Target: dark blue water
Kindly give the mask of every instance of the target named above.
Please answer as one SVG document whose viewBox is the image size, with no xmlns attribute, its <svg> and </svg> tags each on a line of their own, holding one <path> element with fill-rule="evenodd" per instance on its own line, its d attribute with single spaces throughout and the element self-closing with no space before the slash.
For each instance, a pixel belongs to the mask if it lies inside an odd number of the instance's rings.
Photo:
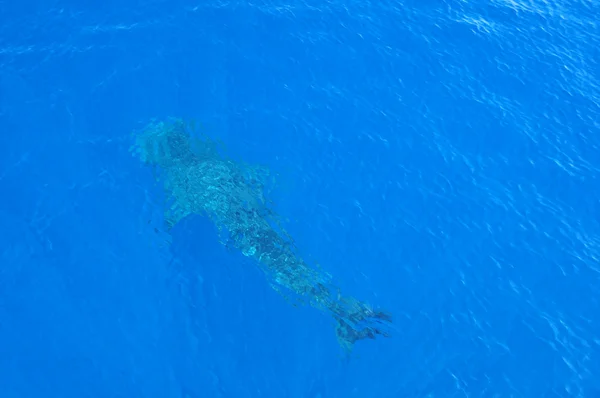
<svg viewBox="0 0 600 398">
<path fill-rule="evenodd" d="M 598 3 L 590 1 L 396 2 L 319 1 L 297 2 L 180 1 L 26 2 L 0 0 L 0 397 L 84 397 L 599 397 L 600 385 L 600 35 Z M 150 172 L 128 153 L 131 132 L 152 120 L 172 116 L 197 119 L 211 136 L 222 139 L 235 157 L 265 164 L 282 176 L 273 199 L 302 252 L 332 274 L 344 292 L 394 313 L 396 330 L 392 338 L 358 343 L 349 363 L 343 359 L 330 318 L 310 308 L 294 308 L 272 289 L 253 263 L 221 246 L 211 223 L 199 217 L 188 218 L 167 235 L 162 231 L 162 195 Z"/>
</svg>

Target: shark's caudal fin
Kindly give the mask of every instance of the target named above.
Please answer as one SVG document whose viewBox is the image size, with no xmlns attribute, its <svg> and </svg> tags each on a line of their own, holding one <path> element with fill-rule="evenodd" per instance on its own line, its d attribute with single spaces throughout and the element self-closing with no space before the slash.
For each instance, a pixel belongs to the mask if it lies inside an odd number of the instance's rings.
<svg viewBox="0 0 600 398">
<path fill-rule="evenodd" d="M 336 316 L 336 333 L 339 343 L 346 352 L 350 353 L 355 343 L 360 340 L 365 339 L 375 339 L 377 336 L 390 337 L 389 327 L 392 321 L 391 316 L 384 312 L 375 312 L 366 308 L 365 310 L 355 314 L 347 320 Z"/>
</svg>

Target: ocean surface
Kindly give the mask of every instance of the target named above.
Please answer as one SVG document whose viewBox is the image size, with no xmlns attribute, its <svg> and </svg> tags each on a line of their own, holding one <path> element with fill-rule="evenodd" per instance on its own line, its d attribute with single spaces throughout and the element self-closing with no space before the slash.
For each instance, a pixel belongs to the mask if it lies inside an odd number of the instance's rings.
<svg viewBox="0 0 600 398">
<path fill-rule="evenodd" d="M 396 1 L 215 1 L 114 0 L 90 2 L 0 0 L 0 397 L 296 398 L 479 397 L 600 397 L 600 23 L 600 3 L 588 0 Z M 342 291 L 394 315 L 393 336 L 358 342 L 349 360 L 337 344 L 332 319 L 311 307 L 294 307 L 273 290 L 262 272 L 250 260 L 220 244 L 214 227 L 205 217 L 188 217 L 167 234 L 163 226 L 163 194 L 152 173 L 129 153 L 132 132 L 167 116 L 198 120 L 210 136 L 222 140 L 233 157 L 265 165 L 280 175 L 272 199 L 301 252 L 332 275 Z"/>
</svg>

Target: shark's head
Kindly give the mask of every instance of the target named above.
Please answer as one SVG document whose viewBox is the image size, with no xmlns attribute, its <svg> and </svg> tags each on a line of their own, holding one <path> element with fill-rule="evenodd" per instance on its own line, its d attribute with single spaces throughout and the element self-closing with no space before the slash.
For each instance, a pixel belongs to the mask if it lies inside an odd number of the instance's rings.
<svg viewBox="0 0 600 398">
<path fill-rule="evenodd" d="M 131 149 L 145 164 L 167 167 L 177 162 L 187 161 L 192 155 L 189 138 L 182 126 L 176 123 L 167 123 L 162 122 L 151 124 L 135 135 L 135 142 Z"/>
</svg>

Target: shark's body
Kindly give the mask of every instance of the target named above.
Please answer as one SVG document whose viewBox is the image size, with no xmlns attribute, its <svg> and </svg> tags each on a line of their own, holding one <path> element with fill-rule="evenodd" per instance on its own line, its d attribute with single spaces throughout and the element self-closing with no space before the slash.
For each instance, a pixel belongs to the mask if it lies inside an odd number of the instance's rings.
<svg viewBox="0 0 600 398">
<path fill-rule="evenodd" d="M 295 296 L 307 301 L 313 306 L 328 312 L 338 321 L 336 331 L 340 344 L 349 351 L 357 340 L 388 334 L 381 328 L 392 321 L 390 316 L 382 312 L 376 312 L 354 298 L 341 296 L 331 284 L 328 276 L 307 264 L 298 254 L 292 240 L 279 223 L 278 217 L 268 206 L 265 196 L 265 180 L 260 169 L 227 159 L 220 155 L 211 140 L 193 140 L 186 125 L 178 120 L 173 122 L 152 124 L 136 136 L 136 144 L 133 149 L 145 163 L 159 167 L 170 205 L 164 216 L 169 229 L 186 216 L 193 214 L 208 215 L 227 238 L 227 244 L 240 250 L 245 256 L 253 258 L 272 280 L 272 286 L 283 293 L 290 292 Z"/>
</svg>

